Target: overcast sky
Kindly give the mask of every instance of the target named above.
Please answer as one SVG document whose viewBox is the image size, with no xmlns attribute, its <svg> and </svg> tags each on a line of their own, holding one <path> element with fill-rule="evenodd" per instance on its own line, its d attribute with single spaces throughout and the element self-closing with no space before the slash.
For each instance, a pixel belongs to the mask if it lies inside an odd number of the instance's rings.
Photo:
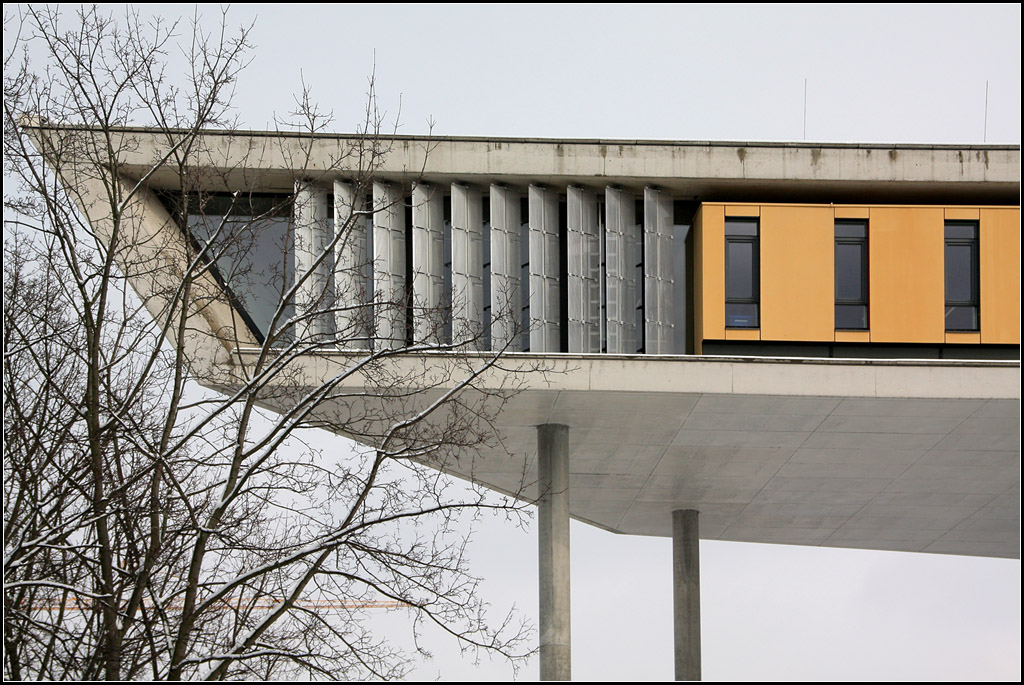
<svg viewBox="0 0 1024 685">
<path fill-rule="evenodd" d="M 324 109 L 335 112 L 334 131 L 351 132 L 362 120 L 368 74 L 375 66 L 378 96 L 393 121 L 401 103 L 400 133 L 436 135 L 705 140 L 804 140 L 804 86 L 807 79 L 806 139 L 819 142 L 1019 143 L 1021 127 L 1020 6 L 815 7 L 811 6 L 671 7 L 598 6 L 396 7 L 348 5 L 336 8 L 232 8 L 234 19 L 254 18 L 255 59 L 238 85 L 239 112 L 246 126 L 263 129 L 290 110 L 302 77 Z M 702 541 L 703 660 L 705 679 L 1020 679 L 1020 565 L 1018 561 Z M 670 540 L 612 535 L 576 522 L 572 527 L 573 668 L 576 679 L 671 679 L 672 657 Z M 516 605 L 536 620 L 536 532 L 491 522 L 481 528 L 469 553 L 496 610 Z M 416 673 L 426 678 L 509 678 L 512 671 L 498 662 L 484 662 L 478 670 L 459 661 L 458 651 L 443 648 Z M 405 631 L 400 616 L 380 619 L 398 638 Z M 536 658 L 521 677 L 537 678 Z"/>
<path fill-rule="evenodd" d="M 287 116 L 304 79 L 323 110 L 334 111 L 333 131 L 350 132 L 362 121 L 368 77 L 374 68 L 380 102 L 403 133 L 440 135 L 703 140 L 803 140 L 805 79 L 807 141 L 1019 144 L 1021 127 L 1020 5 L 952 7 L 946 5 L 865 7 L 765 6 L 713 7 L 535 6 L 389 7 L 362 5 L 308 6 L 231 7 L 231 24 L 255 22 L 253 59 L 237 86 L 237 112 L 247 128 L 272 128 L 275 117 Z M 704 676 L 710 679 L 1020 679 L 1021 578 L 1019 561 L 703 541 L 701 547 Z M 672 673 L 670 540 L 612 535 L 576 522 L 572 527 L 573 673 L 577 679 L 671 679 Z M 487 598 L 499 610 L 515 605 L 537 621 L 536 531 L 485 521 L 469 551 Z M 477 670 L 431 636 L 437 658 L 416 670 L 419 677 L 502 679 L 512 677 L 507 665 L 486 660 Z M 379 617 L 380 628 L 407 644 L 406 613 Z M 320 443 L 338 454 L 348 449 L 340 437 Z M 220 14 L 216 7 L 203 7 L 204 23 Z M 536 658 L 520 677 L 537 678 Z M 190 14 L 191 7 L 175 7 L 167 11 Z"/>
<path fill-rule="evenodd" d="M 392 115 L 402 106 L 400 133 L 424 134 L 432 117 L 436 134 L 451 135 L 756 140 L 802 140 L 804 79 L 808 82 L 806 139 L 823 141 L 981 143 L 985 133 L 985 84 L 989 81 L 988 142 L 1020 142 L 1020 7 L 1016 6 L 840 7 L 791 6 L 689 7 L 548 7 L 388 7 L 349 5 L 339 9 L 232 8 L 233 18 L 255 17 L 256 58 L 238 88 L 244 121 L 261 128 L 289 108 L 301 74 L 326 108 L 334 110 L 339 130 L 350 130 L 361 118 L 367 77 L 376 61 L 378 93 Z"/>
</svg>

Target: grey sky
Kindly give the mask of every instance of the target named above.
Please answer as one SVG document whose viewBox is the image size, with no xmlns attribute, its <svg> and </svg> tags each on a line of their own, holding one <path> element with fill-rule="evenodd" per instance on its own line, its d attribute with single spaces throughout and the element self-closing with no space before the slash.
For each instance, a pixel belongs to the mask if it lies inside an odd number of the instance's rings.
<svg viewBox="0 0 1024 685">
<path fill-rule="evenodd" d="M 762 140 L 802 139 L 804 77 L 808 79 L 808 140 L 875 142 L 981 142 L 984 133 L 985 81 L 990 80 L 988 141 L 1020 142 L 1020 7 L 883 7 L 751 6 L 729 7 L 549 7 L 376 7 L 356 5 L 330 11 L 318 9 L 235 8 L 234 16 L 259 15 L 254 34 L 259 50 L 238 91 L 245 121 L 258 128 L 267 125 L 274 111 L 286 112 L 301 72 L 325 107 L 334 110 L 339 128 L 346 131 L 360 120 L 367 77 L 376 55 L 378 90 L 390 113 L 397 113 L 398 95 L 402 96 L 401 133 L 425 134 L 427 117 L 434 117 L 436 133 L 447 135 Z"/>
<path fill-rule="evenodd" d="M 362 119 L 368 75 L 376 63 L 377 93 L 392 120 L 401 106 L 400 133 L 426 134 L 430 118 L 441 135 L 646 139 L 803 140 L 804 78 L 808 80 L 806 138 L 819 141 L 982 143 L 985 127 L 985 83 L 990 81 L 987 142 L 1021 142 L 1020 6 L 724 6 L 704 7 L 546 6 L 268 6 L 231 8 L 231 24 L 255 20 L 253 61 L 238 83 L 235 103 L 243 127 L 272 129 L 275 115 L 287 115 L 303 78 L 322 108 L 335 113 L 334 131 L 351 132 Z M 1020 679 L 1020 561 L 712 542 L 701 544 L 704 671 L 706 679 Z M 668 679 L 672 677 L 670 540 L 616 536 L 574 522 L 572 532 L 574 676 L 579 679 Z M 469 551 L 490 602 L 499 610 L 515 604 L 536 622 L 536 541 L 533 533 L 499 522 L 483 522 Z M 458 651 L 427 636 L 438 657 L 416 671 L 420 677 L 500 679 L 512 676 L 506 665 L 485 660 L 478 671 L 459 659 Z M 381 630 L 408 633 L 404 611 L 378 618 Z M 317 438 L 328 453 L 348 450 L 341 438 Z M 204 24 L 211 25 L 221 10 L 203 6 Z M 537 678 L 535 659 L 521 677 Z M 191 6 L 177 6 L 165 12 L 190 14 Z"/>
</svg>

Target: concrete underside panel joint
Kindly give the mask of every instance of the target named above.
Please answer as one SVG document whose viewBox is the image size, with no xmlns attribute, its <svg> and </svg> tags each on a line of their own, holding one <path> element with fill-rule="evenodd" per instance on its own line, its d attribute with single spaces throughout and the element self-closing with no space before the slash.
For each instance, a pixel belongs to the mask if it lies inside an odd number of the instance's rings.
<svg viewBox="0 0 1024 685">
<path fill-rule="evenodd" d="M 538 425 L 539 487 L 538 513 L 539 535 L 540 673 L 540 680 L 566 681 L 571 679 L 570 615 L 569 489 L 569 426 L 557 424 Z"/>
</svg>

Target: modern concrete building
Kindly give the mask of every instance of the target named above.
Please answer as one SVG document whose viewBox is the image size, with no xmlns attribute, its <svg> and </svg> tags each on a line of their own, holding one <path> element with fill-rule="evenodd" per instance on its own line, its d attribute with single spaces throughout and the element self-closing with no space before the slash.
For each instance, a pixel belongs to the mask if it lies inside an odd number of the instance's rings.
<svg viewBox="0 0 1024 685">
<path fill-rule="evenodd" d="M 333 376 L 367 351 L 450 345 L 453 355 L 482 363 L 505 351 L 504 368 L 547 370 L 517 376 L 517 388 L 494 423 L 502 444 L 471 462 L 445 464 L 451 473 L 540 503 L 541 678 L 569 678 L 568 517 L 620 533 L 672 537 L 675 546 L 677 677 L 700 678 L 698 538 L 1019 558 L 1020 155 L 1018 146 L 869 145 L 394 137 L 371 177 L 356 135 L 293 136 L 255 132 L 211 132 L 203 137 L 206 195 L 185 203 L 174 169 L 154 167 L 169 139 L 143 129 L 119 131 L 127 141 L 119 174 L 146 183 L 136 202 L 148 234 L 201 242 L 217 238 L 209 216 L 262 221 L 259 242 L 250 254 L 222 254 L 217 285 L 230 296 L 194 317 L 192 344 L 217 389 L 231 390 L 229 367 L 270 335 L 278 296 L 297 283 L 290 315 L 302 323 L 296 334 L 323 343 L 316 358 L 294 362 L 310 385 Z M 435 351 L 394 356 L 395 377 L 414 380 L 448 362 Z M 477 379 L 477 389 L 508 389 L 508 375 L 491 368 Z M 267 275 L 258 285 L 231 280 L 233 272 Z M 367 390 L 355 375 L 338 386 L 354 395 Z M 348 435 L 372 444 L 376 429 L 368 424 Z M 153 286 L 137 278 L 133 285 L 145 297 Z"/>
</svg>

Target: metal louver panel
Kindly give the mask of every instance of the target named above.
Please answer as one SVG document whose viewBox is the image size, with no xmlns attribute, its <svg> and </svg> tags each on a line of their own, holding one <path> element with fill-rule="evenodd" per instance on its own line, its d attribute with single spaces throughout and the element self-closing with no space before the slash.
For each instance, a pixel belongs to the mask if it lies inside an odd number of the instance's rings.
<svg viewBox="0 0 1024 685">
<path fill-rule="evenodd" d="M 484 273 L 482 196 L 479 191 L 454 183 L 451 187 L 452 207 L 452 303 L 453 343 L 467 342 L 469 349 L 479 350 L 483 348 Z"/>
<path fill-rule="evenodd" d="M 295 181 L 294 222 L 296 298 L 298 321 L 297 334 L 301 342 L 313 341 L 321 342 L 333 332 L 331 317 L 327 313 L 332 305 L 330 290 L 330 276 L 333 265 L 332 255 L 326 253 L 330 248 L 332 237 L 328 221 L 326 192 L 305 181 Z"/>
<path fill-rule="evenodd" d="M 635 214 L 635 199 L 632 194 L 618 189 L 606 188 L 606 286 L 607 352 L 619 354 L 632 354 L 637 352 L 636 308 L 638 300 L 638 285 L 636 281 L 636 268 L 640 236 Z"/>
<path fill-rule="evenodd" d="M 644 192 L 644 299 L 645 351 L 649 354 L 672 354 L 674 338 L 673 321 L 673 292 L 674 288 L 673 273 L 673 201 L 671 197 L 655 189 L 646 188 Z"/>
<path fill-rule="evenodd" d="M 601 352 L 601 306 L 600 275 L 601 262 L 600 237 L 601 229 L 598 203 L 595 194 L 578 187 L 568 187 L 567 192 L 567 238 L 568 336 L 569 352 Z"/>
<path fill-rule="evenodd" d="M 444 340 L 445 321 L 448 315 L 443 303 L 444 289 L 444 197 L 442 188 L 419 183 L 413 190 L 412 229 L 413 312 L 415 343 L 439 344 Z"/>
<path fill-rule="evenodd" d="M 351 349 L 369 349 L 370 312 L 368 298 L 367 222 L 365 216 L 355 214 L 363 210 L 363 198 L 356 198 L 355 191 L 350 183 L 334 181 L 334 205 L 335 257 L 334 278 L 336 338 L 341 346 Z"/>
<path fill-rule="evenodd" d="M 404 346 L 406 335 L 406 317 L 407 297 L 405 277 L 406 268 L 405 231 L 405 215 L 402 190 L 386 183 L 374 182 L 373 187 L 373 246 L 374 258 L 373 273 L 376 317 L 376 336 L 380 349 L 395 349 Z"/>
<path fill-rule="evenodd" d="M 528 192 L 529 208 L 529 256 L 530 352 L 560 352 L 559 301 L 560 292 L 559 243 L 559 195 L 550 190 L 531 185 Z"/>
<path fill-rule="evenodd" d="M 491 337 L 492 350 L 521 351 L 520 314 L 522 305 L 520 275 L 520 250 L 521 216 L 518 192 L 505 187 L 492 185 L 490 189 L 491 253 Z"/>
</svg>

